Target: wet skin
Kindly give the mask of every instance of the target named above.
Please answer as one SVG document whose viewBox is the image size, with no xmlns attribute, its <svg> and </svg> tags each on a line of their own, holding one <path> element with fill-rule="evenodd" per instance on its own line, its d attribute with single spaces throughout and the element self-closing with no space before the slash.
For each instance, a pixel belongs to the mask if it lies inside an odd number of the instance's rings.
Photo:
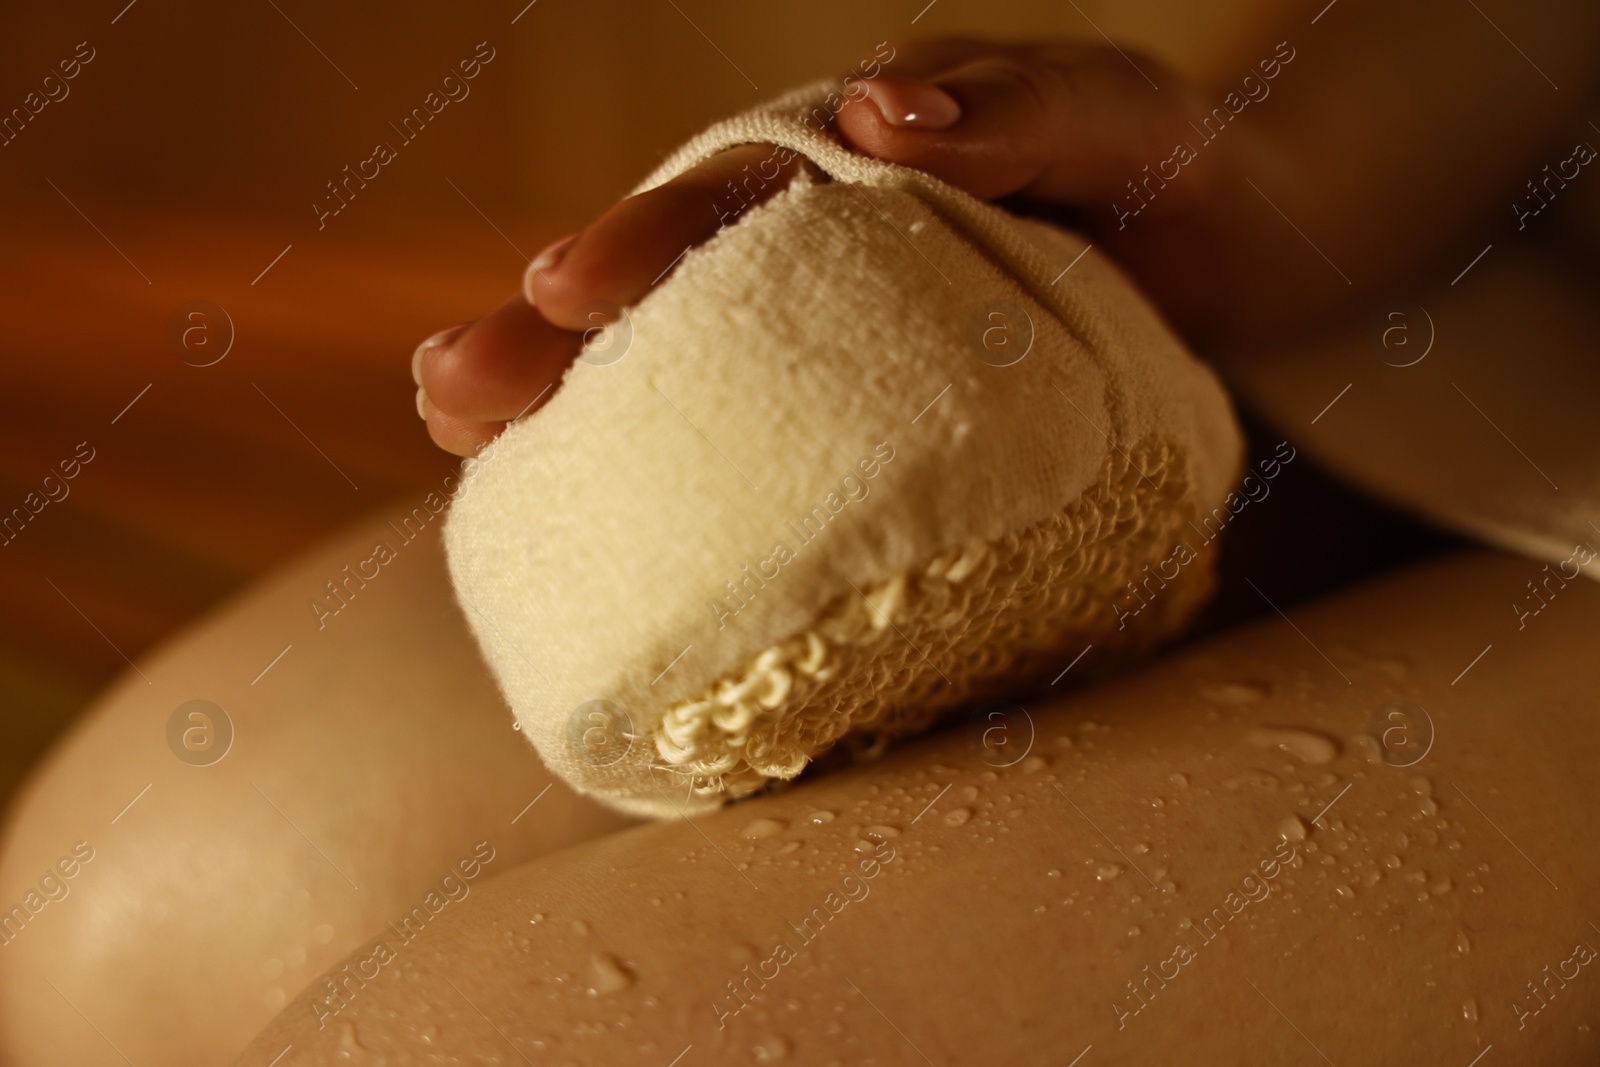
<svg viewBox="0 0 1600 1067">
<path fill-rule="evenodd" d="M 923 739 L 881 761 L 696 819 L 643 826 L 537 860 L 487 883 L 412 943 L 374 940 L 289 1006 L 238 1062 L 262 1066 L 291 1043 L 298 1063 L 425 1064 L 452 1057 L 557 1063 L 666 1064 L 691 1044 L 695 1063 L 784 1056 L 797 1063 L 1066 1063 L 1090 1045 L 1097 1063 L 1469 1062 L 1488 1045 L 1525 1063 L 1589 1063 L 1600 985 L 1583 961 L 1600 943 L 1587 904 L 1600 864 L 1586 844 L 1598 820 L 1588 796 L 1600 667 L 1586 652 L 1600 636 L 1600 589 L 1573 583 L 1541 614 L 1539 632 L 1518 632 L 1506 605 L 1537 566 L 1482 553 L 1415 568 L 1291 614 L 1299 632 L 1277 615 L 1119 680 L 1028 706 L 1010 725 L 1029 754 L 1002 768 L 960 727 Z"/>
</svg>

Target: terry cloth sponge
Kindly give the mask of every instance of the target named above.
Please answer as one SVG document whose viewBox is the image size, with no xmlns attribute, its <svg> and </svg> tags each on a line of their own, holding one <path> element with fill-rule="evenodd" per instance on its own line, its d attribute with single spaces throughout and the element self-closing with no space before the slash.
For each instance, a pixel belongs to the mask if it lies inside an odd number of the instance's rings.
<svg viewBox="0 0 1600 1067">
<path fill-rule="evenodd" d="M 1192 521 L 1221 504 L 1237 474 L 1242 442 L 1225 394 L 1124 277 L 1076 236 L 1001 211 L 922 173 L 851 154 L 809 117 L 819 94 L 810 89 L 713 128 L 673 155 L 640 189 L 654 187 L 730 145 L 769 142 L 808 156 L 831 181 L 802 180 L 721 230 L 592 344 L 542 411 L 509 427 L 464 475 L 444 536 L 461 603 L 524 734 L 561 778 L 624 811 L 651 816 L 692 814 L 796 774 L 847 735 L 869 743 L 922 730 L 953 707 L 1054 674 L 1091 642 L 1097 655 L 1148 645 L 1181 627 L 1210 589 L 1210 544 Z"/>
</svg>

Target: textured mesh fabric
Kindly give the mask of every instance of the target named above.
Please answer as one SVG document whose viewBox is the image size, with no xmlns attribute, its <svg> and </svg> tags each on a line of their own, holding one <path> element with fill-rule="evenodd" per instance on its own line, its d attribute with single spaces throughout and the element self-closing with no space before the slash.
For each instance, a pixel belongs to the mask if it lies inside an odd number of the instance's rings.
<svg viewBox="0 0 1600 1067">
<path fill-rule="evenodd" d="M 822 610 L 806 630 L 760 652 L 745 669 L 719 679 L 698 696 L 667 708 L 652 736 L 661 762 L 702 796 L 737 798 L 775 779 L 789 779 L 846 734 L 877 742 L 923 731 L 949 709 L 1000 693 L 1022 691 L 1093 646 L 1098 661 L 1146 647 L 1180 626 L 1212 588 L 1211 543 L 1174 557 L 1174 548 L 1193 541 L 1194 498 L 1183 452 L 1169 441 L 1151 439 L 1106 457 L 1102 477 L 1073 504 L 1048 518 L 991 542 L 974 539 L 884 583 L 840 596 Z"/>
</svg>

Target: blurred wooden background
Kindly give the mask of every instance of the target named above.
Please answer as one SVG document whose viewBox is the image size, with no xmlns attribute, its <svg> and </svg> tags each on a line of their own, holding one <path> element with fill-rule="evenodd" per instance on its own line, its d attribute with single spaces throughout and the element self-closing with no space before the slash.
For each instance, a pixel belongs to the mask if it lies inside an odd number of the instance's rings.
<svg viewBox="0 0 1600 1067">
<path fill-rule="evenodd" d="M 525 256 L 606 208 L 665 152 L 709 120 L 817 75 L 844 70 L 883 39 L 943 33 L 1100 39 L 1095 26 L 1123 42 L 1160 7 L 1159 36 L 1132 34 L 1131 41 L 1182 66 L 1186 55 L 1224 52 L 1235 4 L 1042 0 L 735 3 L 724 0 L 486 0 L 319 5 L 300 0 L 246 0 L 226 5 L 180 0 L 97 0 L 11 11 L 0 39 L 0 114 L 20 105 L 84 41 L 95 57 L 0 153 L 0 308 L 6 328 L 0 335 L 0 515 L 8 514 L 85 440 L 96 458 L 0 552 L 0 803 L 39 752 L 110 678 L 185 623 L 337 525 L 451 469 L 414 415 L 408 353 L 422 336 L 470 317 L 514 292 Z M 496 50 L 465 99 L 451 104 L 320 232 L 311 205 L 346 164 L 355 165 L 482 41 Z M 189 299 L 211 300 L 228 312 L 237 336 L 226 358 L 209 368 L 186 365 L 167 344 L 168 318 Z"/>
</svg>

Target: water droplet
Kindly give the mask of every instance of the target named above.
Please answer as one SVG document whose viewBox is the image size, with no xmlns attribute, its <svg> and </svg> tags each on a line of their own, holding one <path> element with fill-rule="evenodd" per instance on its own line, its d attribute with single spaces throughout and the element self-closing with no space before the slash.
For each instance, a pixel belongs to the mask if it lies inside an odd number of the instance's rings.
<svg viewBox="0 0 1600 1067">
<path fill-rule="evenodd" d="M 342 1058 L 350 1058 L 349 1053 L 365 1051 L 365 1047 L 361 1044 L 355 1023 L 347 1020 L 343 1025 L 341 1032 L 340 1045 L 341 1052 L 347 1054 Z"/>
<path fill-rule="evenodd" d="M 802 841 L 794 840 L 785 843 L 782 847 L 778 849 L 778 854 L 783 855 L 791 854 L 802 847 Z M 655 903 L 659 903 L 658 899 Z"/>
<path fill-rule="evenodd" d="M 1130 938 L 1139 936 L 1142 932 L 1141 926 L 1133 925 L 1128 928 L 1127 935 Z"/>
<path fill-rule="evenodd" d="M 1462 1005 L 1462 1016 L 1466 1021 L 1474 1023 L 1478 1022 L 1480 1017 L 1479 1009 L 1476 1000 L 1472 998 L 1468 998 Z"/>
<path fill-rule="evenodd" d="M 836 813 L 832 811 L 819 809 L 810 813 L 806 818 L 807 821 L 815 825 L 823 825 L 832 822 L 836 817 Z"/>
<path fill-rule="evenodd" d="M 1460 955 L 1467 955 L 1471 950 L 1471 942 L 1464 930 L 1458 932 L 1454 945 L 1456 952 Z"/>
<path fill-rule="evenodd" d="M 1362 886 L 1369 888 L 1377 884 L 1383 877 L 1382 872 L 1374 868 L 1370 868 L 1362 874 L 1360 879 Z"/>
<path fill-rule="evenodd" d="M 874 824 L 866 827 L 861 831 L 862 835 L 873 841 L 881 842 L 900 836 L 900 830 L 896 827 L 884 824 Z"/>
<path fill-rule="evenodd" d="M 323 923 L 317 926 L 312 932 L 312 939 L 319 944 L 328 944 L 332 940 L 334 933 L 334 927 L 330 924 Z"/>
<path fill-rule="evenodd" d="M 1052 868 L 1046 872 L 1047 877 L 1056 878 L 1061 877 L 1062 873 L 1059 869 Z"/>
<path fill-rule="evenodd" d="M 1419 804 L 1420 811 L 1425 815 L 1433 815 L 1437 814 L 1439 807 L 1438 803 L 1431 797 L 1424 797 Z"/>
<path fill-rule="evenodd" d="M 792 1042 L 783 1035 L 766 1035 L 752 1047 L 752 1054 L 755 1060 L 760 1063 L 776 1062 L 787 1058 L 793 1048 Z"/>
<path fill-rule="evenodd" d="M 1189 779 L 1185 774 L 1175 772 L 1169 776 L 1169 780 L 1176 788 L 1186 788 L 1189 784 Z"/>
<path fill-rule="evenodd" d="M 1402 860 L 1398 855 L 1392 854 L 1382 860 L 1384 867 L 1393 870 L 1402 867 Z"/>
<path fill-rule="evenodd" d="M 1035 773 L 1043 769 L 1048 766 L 1047 761 L 1042 757 L 1035 755 L 1031 755 L 1021 761 L 1019 765 L 1020 770 L 1026 773 Z"/>
<path fill-rule="evenodd" d="M 944 816 L 944 820 L 947 825 L 954 826 L 961 826 L 968 822 L 972 814 L 971 810 L 966 808 L 958 808 L 949 812 Z"/>
<path fill-rule="evenodd" d="M 740 832 L 740 836 L 746 839 L 757 840 L 771 837 L 782 832 L 787 826 L 786 821 L 763 817 L 754 820 L 744 826 Z"/>
<path fill-rule="evenodd" d="M 1147 854 L 1150 850 L 1150 845 L 1145 842 L 1134 843 L 1130 850 L 1135 854 L 1140 855 Z"/>
<path fill-rule="evenodd" d="M 1430 882 L 1427 887 L 1429 892 L 1435 895 L 1439 895 L 1450 891 L 1454 885 L 1453 881 L 1447 876 L 1439 876 Z"/>
<path fill-rule="evenodd" d="M 1251 786 L 1269 791 L 1275 791 L 1281 783 L 1270 771 L 1258 768 L 1251 768 L 1243 773 L 1223 780 L 1222 785 L 1230 791 L 1235 791 L 1244 786 Z"/>
<path fill-rule="evenodd" d="M 1330 762 L 1339 755 L 1339 747 L 1333 739 L 1323 734 L 1297 727 L 1260 727 L 1251 731 L 1248 736 L 1250 743 L 1261 748 L 1277 748 L 1307 764 L 1324 764 Z"/>
<path fill-rule="evenodd" d="M 1123 873 L 1124 869 L 1120 864 L 1110 863 L 1101 866 L 1097 869 L 1096 876 L 1098 881 L 1110 881 L 1115 879 Z"/>
<path fill-rule="evenodd" d="M 1302 841 L 1306 839 L 1311 829 L 1310 825 L 1305 819 L 1298 815 L 1290 815 L 1281 821 L 1278 827 L 1279 836 L 1288 841 Z"/>
<path fill-rule="evenodd" d="M 589 933 L 590 929 L 589 924 L 583 920 L 579 919 L 574 921 L 571 926 L 573 932 L 580 935 L 585 935 Z"/>
<path fill-rule="evenodd" d="M 1348 885 L 1342 883 L 1335 886 L 1334 890 L 1337 895 L 1346 900 L 1353 899 L 1356 895 L 1354 890 Z"/>
<path fill-rule="evenodd" d="M 287 999 L 285 991 L 280 987 L 273 987 L 267 990 L 264 999 L 267 1009 L 275 1011 L 283 1007 Z"/>
<path fill-rule="evenodd" d="M 545 916 L 543 913 L 535 913 L 529 920 L 530 924 L 535 925 L 544 920 Z"/>
<path fill-rule="evenodd" d="M 596 953 L 591 956 L 589 963 L 589 984 L 588 991 L 590 995 L 607 995 L 617 993 L 631 986 L 636 981 L 633 971 L 612 955 L 604 953 Z"/>
<path fill-rule="evenodd" d="M 1267 696 L 1267 690 L 1262 686 L 1245 682 L 1223 682 L 1200 687 L 1200 694 L 1206 701 L 1221 706 L 1236 707 L 1258 703 Z"/>
<path fill-rule="evenodd" d="M 282 974 L 284 968 L 283 961 L 276 959 L 272 959 L 265 962 L 263 966 L 263 974 L 269 979 L 273 979 Z"/>
<path fill-rule="evenodd" d="M 1414 792 L 1421 796 L 1431 796 L 1433 787 L 1432 783 L 1426 776 L 1417 776 L 1410 779 L 1409 783 Z"/>
</svg>

